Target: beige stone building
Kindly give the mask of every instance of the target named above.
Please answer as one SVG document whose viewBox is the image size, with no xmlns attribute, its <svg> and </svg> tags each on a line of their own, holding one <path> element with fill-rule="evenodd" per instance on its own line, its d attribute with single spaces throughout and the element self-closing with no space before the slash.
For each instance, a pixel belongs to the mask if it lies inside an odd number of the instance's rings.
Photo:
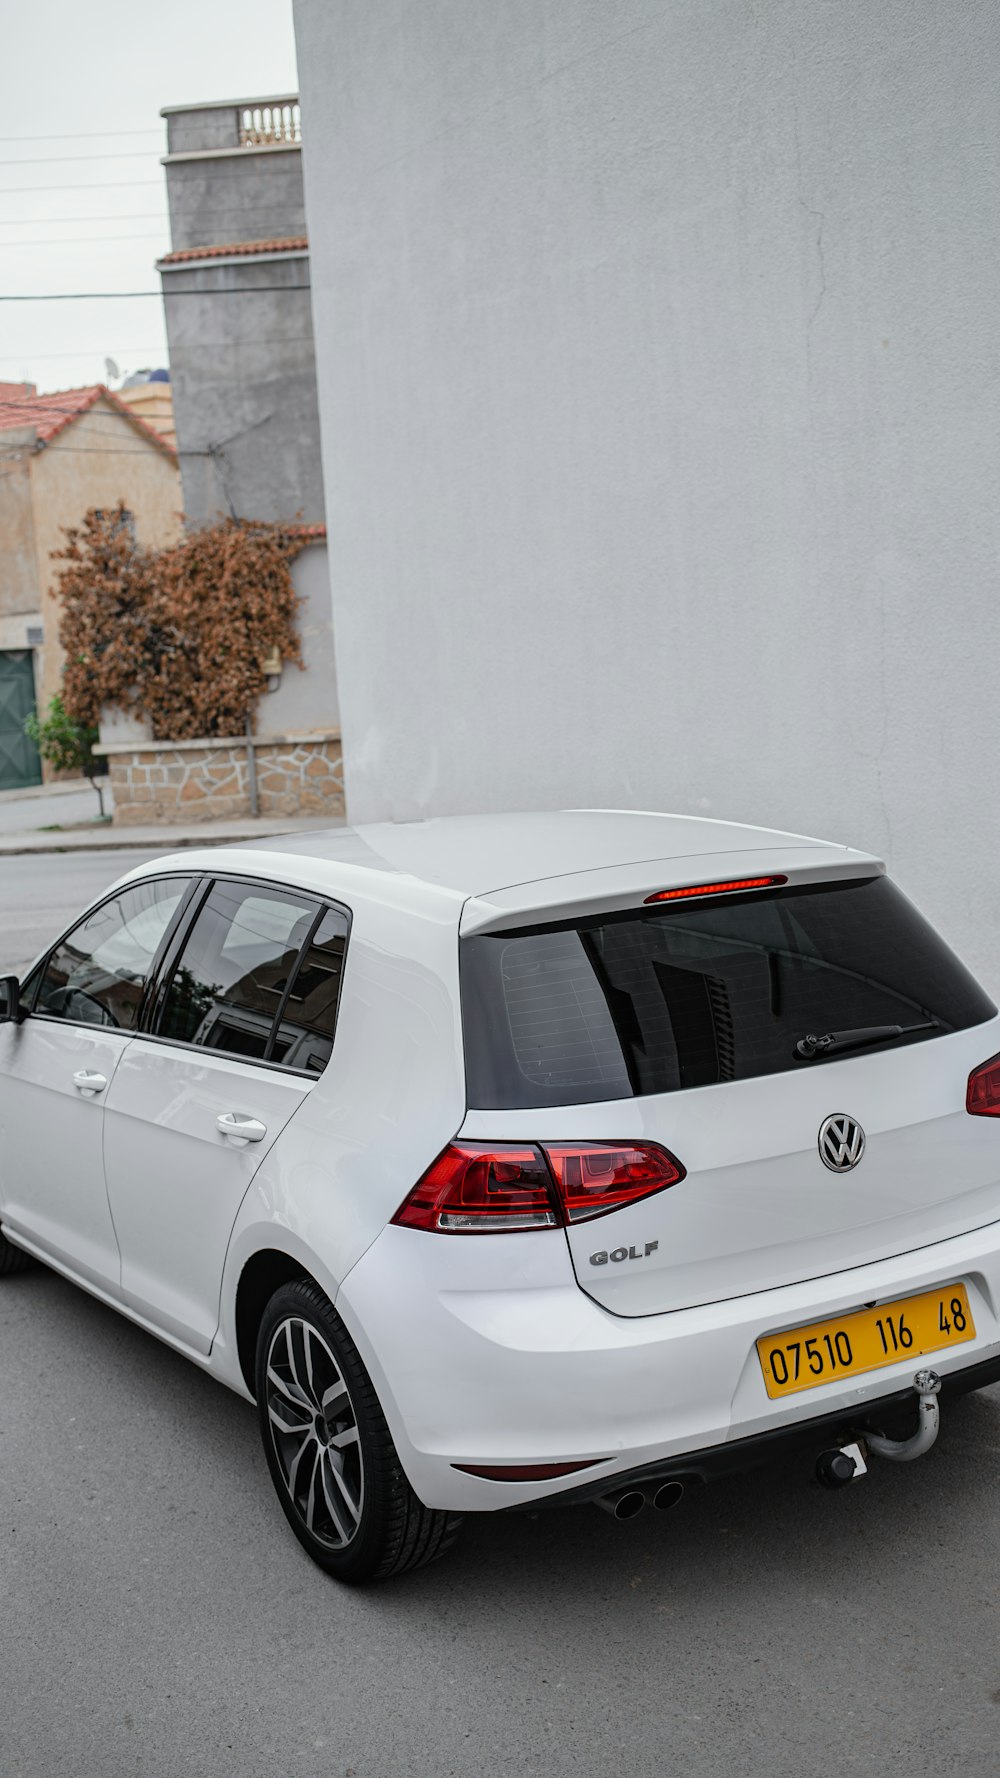
<svg viewBox="0 0 1000 1778">
<path fill-rule="evenodd" d="M 23 719 L 34 708 L 44 709 L 61 684 L 62 654 L 58 639 L 58 604 L 54 594 L 58 568 L 51 553 L 63 546 L 63 529 L 79 523 L 89 508 L 110 509 L 123 502 L 133 521 L 138 542 L 158 548 L 180 536 L 182 499 L 176 451 L 163 436 L 103 385 L 39 395 L 33 385 L 0 383 L 0 790 L 38 782 L 43 776 L 36 751 L 23 735 Z"/>
<path fill-rule="evenodd" d="M 176 448 L 176 430 L 174 418 L 172 390 L 168 375 L 164 370 L 150 373 L 142 373 L 126 382 L 115 392 L 120 400 L 126 403 L 134 413 Z"/>
</svg>

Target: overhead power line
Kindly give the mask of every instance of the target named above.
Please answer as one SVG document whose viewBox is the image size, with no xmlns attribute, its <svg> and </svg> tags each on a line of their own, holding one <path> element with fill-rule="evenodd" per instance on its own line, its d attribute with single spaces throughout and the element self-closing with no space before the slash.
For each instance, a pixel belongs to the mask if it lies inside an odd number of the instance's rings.
<svg viewBox="0 0 1000 1778">
<path fill-rule="evenodd" d="M 0 187 L 0 197 L 18 194 L 33 194 L 54 191 L 63 191 L 103 189 L 122 189 L 141 186 L 162 186 L 162 179 L 140 181 L 86 182 L 75 183 L 67 182 L 48 186 L 36 185 L 21 188 L 9 187 Z"/>
<path fill-rule="evenodd" d="M 25 294 L 0 294 L 0 302 L 30 302 L 76 300 L 114 300 L 156 297 L 162 297 L 162 291 L 143 291 L 135 292 L 47 293 Z"/>
<path fill-rule="evenodd" d="M 162 238 L 162 230 L 110 235 L 62 237 L 43 237 L 35 240 L 7 241 L 0 243 L 5 248 L 23 247 L 33 248 L 56 244 L 71 244 L 79 246 L 117 242 L 143 241 Z"/>
<path fill-rule="evenodd" d="M 56 359 L 98 357 L 107 356 L 105 346 L 85 347 L 53 352 L 20 351 L 6 354 L 0 354 L 0 362 L 17 363 L 24 363 L 30 360 L 46 361 Z M 120 349 L 122 354 L 132 356 L 142 353 L 162 352 L 166 351 L 165 342 L 162 340 L 152 344 L 143 343 Z"/>
<path fill-rule="evenodd" d="M 54 191 L 72 192 L 77 191 L 126 189 L 141 186 L 157 185 L 163 190 L 165 179 L 164 173 L 159 179 L 134 181 L 95 181 L 61 182 L 51 185 L 33 185 L 26 187 L 0 187 L 0 197 L 17 194 L 21 195 Z M 219 163 L 208 160 L 200 163 L 200 177 L 205 184 L 229 182 L 231 174 L 225 169 L 213 170 Z M 232 157 L 238 157 L 241 151 L 234 147 L 231 152 Z M 5 167 L 26 163 L 6 162 Z"/>
<path fill-rule="evenodd" d="M 214 289 L 184 289 L 165 292 L 160 290 L 124 292 L 79 292 L 16 294 L 0 294 L 0 303 L 76 300 L 131 300 L 140 298 L 175 299 L 183 297 L 229 295 L 241 296 L 266 292 L 284 292 L 309 289 L 309 285 L 256 284 L 239 287 L 222 287 Z M 199 260 L 178 268 L 184 270 L 212 269 L 214 261 Z"/>
<path fill-rule="evenodd" d="M 72 223 L 159 219 L 166 219 L 166 211 L 160 211 L 133 213 L 115 213 L 95 215 L 76 215 L 53 217 L 46 215 L 35 217 L 0 217 L 0 226 L 27 226 Z"/>
<path fill-rule="evenodd" d="M 72 420 L 77 417 L 79 409 L 41 409 L 39 398 L 39 406 L 35 412 L 26 414 L 22 420 L 7 412 L 8 404 L 0 401 L 0 412 L 3 416 L 0 432 L 0 443 L 3 443 L 3 432 L 12 430 L 18 426 L 29 428 L 42 420 L 60 419 Z M 89 426 L 96 420 L 105 420 L 120 428 L 121 421 L 126 417 L 119 411 L 98 414 L 91 409 L 84 412 Z M 154 424 L 139 412 L 134 415 L 146 424 Z M 95 449 L 104 447 L 95 445 Z"/>
<path fill-rule="evenodd" d="M 199 337 L 196 345 L 174 347 L 170 355 L 171 365 L 180 366 L 190 353 L 199 354 L 207 350 L 239 349 L 247 345 L 272 345 L 281 346 L 312 343 L 313 336 L 262 336 L 241 334 L 239 339 L 206 339 Z M 45 353 L 27 350 L 0 355 L 0 362 L 28 363 L 34 360 L 104 358 L 107 354 L 107 348 L 104 344 L 97 346 L 84 346 L 69 350 Z M 126 356 L 133 358 L 143 353 L 160 353 L 165 364 L 167 349 L 165 338 L 153 343 L 141 343 L 117 348 L 119 357 Z"/>
<path fill-rule="evenodd" d="M 168 220 L 167 211 L 159 211 L 135 213 L 116 213 L 57 216 L 42 215 L 18 217 L 0 217 L 0 226 L 41 226 L 59 224 L 135 220 Z M 304 233 L 304 224 L 300 222 L 292 224 L 287 223 L 288 205 L 280 203 L 256 205 L 252 214 L 257 221 L 268 216 L 279 217 L 284 235 L 297 230 Z M 217 219 L 237 215 L 246 218 L 246 210 L 233 206 L 213 207 L 212 216 Z"/>
<path fill-rule="evenodd" d="M 74 454 L 99 454 L 102 458 L 117 455 L 130 455 L 143 456 L 147 454 L 145 450 L 125 448 L 108 448 L 92 446 L 67 446 L 60 441 L 47 447 L 62 453 L 67 452 Z M 4 447 L 2 433 L 0 433 L 0 453 L 6 449 L 21 450 L 24 446 Z M 185 451 L 183 455 L 209 455 L 208 451 Z M 162 442 L 168 445 L 171 450 L 176 450 L 175 446 L 169 445 L 169 441 L 164 439 Z"/>
<path fill-rule="evenodd" d="M 30 414 L 37 414 L 41 408 L 48 414 L 78 414 L 80 408 L 74 401 L 63 405 L 59 396 L 69 395 L 69 389 L 53 389 L 51 395 L 6 395 L 0 404 L 3 410 L 22 408 Z M 111 425 L 117 425 L 121 419 L 121 411 L 104 412 L 96 407 L 87 407 L 87 421 L 106 421 Z M 239 342 L 254 345 L 307 345 L 310 335 L 295 340 L 256 340 Z M 163 389 L 167 394 L 174 390 L 172 382 L 142 382 L 131 387 L 142 389 Z M 111 389 L 105 383 L 105 388 L 109 388 L 109 395 L 117 395 L 127 405 L 131 405 L 123 389 Z M 83 389 L 94 388 L 101 379 L 96 377 L 90 382 L 83 382 L 77 386 Z M 204 345 L 218 345 L 222 341 L 206 340 Z M 84 351 L 72 357 L 87 357 Z M 92 356 L 99 357 L 98 351 Z"/>
<path fill-rule="evenodd" d="M 35 135 L 13 136 L 0 136 L 0 142 L 9 143 L 25 141 L 70 140 L 104 138 L 130 137 L 155 134 L 162 137 L 162 127 L 148 126 L 142 129 L 118 130 L 78 131 Z"/>
<path fill-rule="evenodd" d="M 151 148 L 143 151 L 109 151 L 96 154 L 70 155 L 58 155 L 50 157 L 13 157 L 0 161 L 0 167 L 19 167 L 38 164 L 54 164 L 68 162 L 134 158 L 148 158 L 156 153 L 155 149 Z"/>
<path fill-rule="evenodd" d="M 155 220 L 167 226 L 170 219 L 166 212 L 112 214 L 102 217 L 85 217 L 71 216 L 51 217 L 43 214 L 35 217 L 0 217 L 0 226 L 47 226 L 110 221 L 117 223 L 129 220 Z M 268 236 L 256 235 L 254 239 L 299 237 L 305 233 L 304 222 L 288 223 L 286 206 L 256 207 L 253 214 L 258 227 L 264 226 L 266 217 L 275 217 L 275 221 L 266 224 L 273 232 Z M 219 208 L 212 211 L 215 222 L 236 215 L 245 218 L 246 212 L 237 209 Z M 0 246 L 18 244 L 14 241 L 0 239 Z M 199 243 L 195 245 L 227 245 L 223 242 Z M 83 234 L 78 237 L 83 242 L 95 237 Z M 239 240 L 227 244 L 238 245 L 245 243 L 242 235 Z M 26 238 L 26 244 L 31 244 L 33 238 Z"/>
</svg>

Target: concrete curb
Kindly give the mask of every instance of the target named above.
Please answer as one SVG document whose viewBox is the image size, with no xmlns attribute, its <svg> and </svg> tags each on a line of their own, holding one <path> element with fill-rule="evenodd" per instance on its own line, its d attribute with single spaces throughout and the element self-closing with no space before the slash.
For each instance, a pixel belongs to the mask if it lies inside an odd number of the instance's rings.
<svg viewBox="0 0 1000 1778">
<path fill-rule="evenodd" d="M 166 852 L 184 848 L 237 843 L 294 833 L 311 832 L 344 825 L 342 821 L 313 818 L 280 822 L 252 821 L 211 822 L 188 828 L 150 827 L 107 827 L 99 829 L 58 832 L 28 832 L 0 835 L 0 857 L 54 853 L 112 851 L 123 849 L 139 849 Z"/>
</svg>

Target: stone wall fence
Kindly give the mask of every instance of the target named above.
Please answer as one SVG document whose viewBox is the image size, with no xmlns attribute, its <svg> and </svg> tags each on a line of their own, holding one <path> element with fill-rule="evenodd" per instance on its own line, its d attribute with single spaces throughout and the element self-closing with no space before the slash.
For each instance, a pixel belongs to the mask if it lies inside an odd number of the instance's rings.
<svg viewBox="0 0 1000 1778">
<path fill-rule="evenodd" d="M 107 759 L 116 826 L 179 825 L 260 815 L 264 818 L 315 815 L 320 820 L 345 816 L 340 729 L 163 742 L 138 733 L 130 738 L 111 739 L 111 733 L 125 724 L 102 724 L 102 741 L 93 750 Z"/>
</svg>

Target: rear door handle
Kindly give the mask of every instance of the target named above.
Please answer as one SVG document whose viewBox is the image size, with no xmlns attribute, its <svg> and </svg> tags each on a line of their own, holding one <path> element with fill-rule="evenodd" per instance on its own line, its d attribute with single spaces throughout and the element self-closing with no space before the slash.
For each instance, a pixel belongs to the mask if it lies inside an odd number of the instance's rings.
<svg viewBox="0 0 1000 1778">
<path fill-rule="evenodd" d="M 218 1116 L 216 1122 L 218 1131 L 227 1138 L 248 1142 L 258 1142 L 265 1138 L 268 1129 L 264 1123 L 252 1117 L 244 1117 L 235 1113 L 225 1113 Z"/>
<path fill-rule="evenodd" d="M 108 1086 L 107 1077 L 100 1073 L 86 1070 L 81 1070 L 74 1073 L 73 1082 L 78 1091 L 86 1095 L 95 1096 L 104 1090 Z"/>
</svg>

